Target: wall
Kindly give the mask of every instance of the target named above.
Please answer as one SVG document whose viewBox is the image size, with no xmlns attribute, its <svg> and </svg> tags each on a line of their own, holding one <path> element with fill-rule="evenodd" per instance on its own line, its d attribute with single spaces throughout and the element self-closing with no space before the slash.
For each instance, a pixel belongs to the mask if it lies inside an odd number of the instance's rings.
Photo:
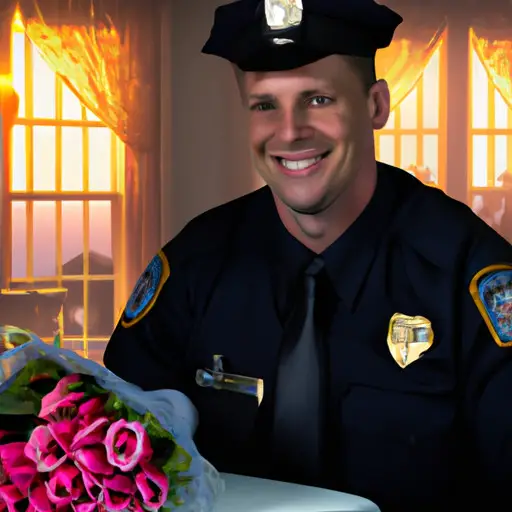
<svg viewBox="0 0 512 512">
<path fill-rule="evenodd" d="M 162 223 L 161 236 L 163 242 L 174 236 L 188 220 L 205 210 L 253 190 L 260 184 L 250 169 L 247 147 L 245 113 L 242 109 L 233 73 L 228 63 L 214 57 L 202 55 L 201 49 L 210 32 L 215 7 L 226 2 L 217 0 L 169 0 L 163 22 L 171 30 L 164 30 L 162 45 L 162 65 L 164 72 L 162 79 L 162 187 L 161 191 L 162 207 Z"/>
</svg>

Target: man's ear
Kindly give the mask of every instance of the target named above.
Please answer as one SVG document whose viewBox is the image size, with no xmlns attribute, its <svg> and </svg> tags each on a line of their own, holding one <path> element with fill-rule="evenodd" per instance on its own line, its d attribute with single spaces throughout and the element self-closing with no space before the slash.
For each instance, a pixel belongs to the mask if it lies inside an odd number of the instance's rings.
<svg viewBox="0 0 512 512">
<path fill-rule="evenodd" d="M 388 85 L 386 81 L 382 79 L 373 84 L 368 93 L 368 110 L 374 130 L 378 130 L 384 128 L 384 127 L 388 121 L 390 113 L 390 93 Z"/>
</svg>

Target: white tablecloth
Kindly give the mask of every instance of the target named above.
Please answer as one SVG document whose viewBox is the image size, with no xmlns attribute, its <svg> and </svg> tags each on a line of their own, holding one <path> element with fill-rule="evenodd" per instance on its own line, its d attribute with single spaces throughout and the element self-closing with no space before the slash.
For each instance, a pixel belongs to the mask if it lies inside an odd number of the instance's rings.
<svg viewBox="0 0 512 512">
<path fill-rule="evenodd" d="M 369 500 L 351 495 L 322 489 L 274 481 L 228 474 L 222 474 L 226 487 L 225 493 L 221 496 L 214 512 L 379 512 L 379 508 Z"/>
</svg>

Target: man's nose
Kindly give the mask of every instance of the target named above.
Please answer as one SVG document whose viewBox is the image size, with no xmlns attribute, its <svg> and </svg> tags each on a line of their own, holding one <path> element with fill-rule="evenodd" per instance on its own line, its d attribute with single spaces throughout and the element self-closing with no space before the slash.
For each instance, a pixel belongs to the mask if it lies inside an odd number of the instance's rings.
<svg viewBox="0 0 512 512">
<path fill-rule="evenodd" d="M 296 108 L 293 109 L 282 109 L 280 114 L 279 121 L 278 131 L 280 139 L 286 142 L 291 142 L 308 138 L 313 130 L 309 127 L 307 111 Z"/>
</svg>

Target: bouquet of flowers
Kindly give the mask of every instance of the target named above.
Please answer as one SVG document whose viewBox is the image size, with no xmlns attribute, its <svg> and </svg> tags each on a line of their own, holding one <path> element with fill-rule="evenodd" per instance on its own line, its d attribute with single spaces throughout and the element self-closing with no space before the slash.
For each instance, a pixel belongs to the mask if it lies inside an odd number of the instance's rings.
<svg viewBox="0 0 512 512">
<path fill-rule="evenodd" d="M 183 394 L 171 390 L 147 392 L 123 381 L 101 366 L 72 352 L 44 343 L 32 333 L 9 327 L 0 327 L 0 347 L 14 347 L 0 354 L 0 512 L 50 512 L 141 511 L 177 510 L 203 512 L 212 510 L 216 497 L 222 490 L 222 482 L 217 472 L 198 452 L 192 440 L 197 421 L 197 414 L 192 404 Z"/>
</svg>

